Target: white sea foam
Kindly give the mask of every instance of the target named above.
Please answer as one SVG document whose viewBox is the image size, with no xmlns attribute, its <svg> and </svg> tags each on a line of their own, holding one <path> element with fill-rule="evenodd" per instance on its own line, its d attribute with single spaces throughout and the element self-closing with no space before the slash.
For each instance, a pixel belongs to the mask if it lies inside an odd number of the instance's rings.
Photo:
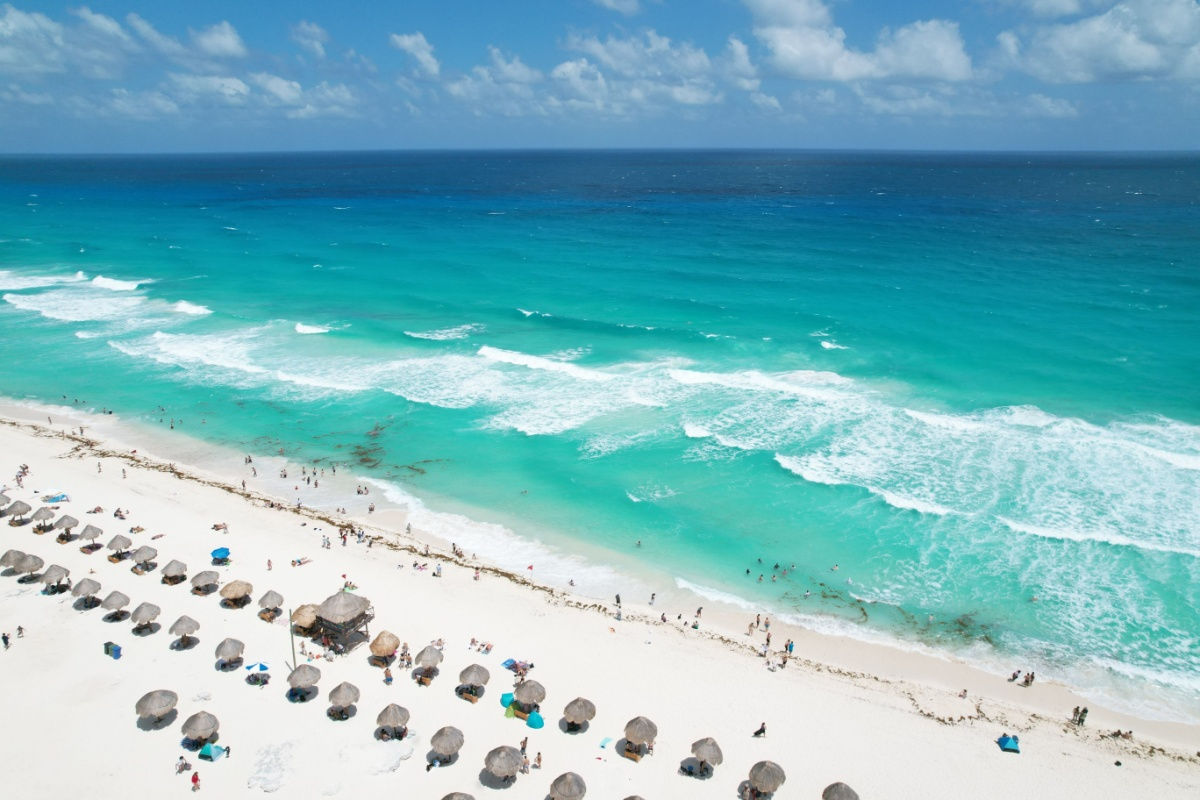
<svg viewBox="0 0 1200 800">
<path fill-rule="evenodd" d="M 195 316 L 204 316 L 212 313 L 211 309 L 205 306 L 181 300 L 176 302 L 171 306 L 174 311 L 178 313 Z"/>
<path fill-rule="evenodd" d="M 668 375 L 674 380 L 687 386 L 716 385 L 731 389 L 772 392 L 829 400 L 839 398 L 839 391 L 831 390 L 831 386 L 842 386 L 848 384 L 849 380 L 833 373 L 813 371 L 798 371 L 770 375 L 754 370 L 729 373 L 706 372 L 687 369 L 671 369 Z"/>
<path fill-rule="evenodd" d="M 713 435 L 711 431 L 703 426 L 695 423 L 685 422 L 683 425 L 684 434 L 689 438 L 699 439 L 708 438 Z"/>
<path fill-rule="evenodd" d="M 0 270 L 0 290 L 14 291 L 48 287 L 58 285 L 86 281 L 87 277 L 82 271 L 70 276 L 46 275 L 26 275 L 7 270 Z"/>
<path fill-rule="evenodd" d="M 1190 556 L 1194 558 L 1200 558 L 1200 549 L 1172 546 L 1151 541 L 1135 539 L 1121 534 L 1109 532 L 1083 532 L 1067 529 L 1050 528 L 1017 521 L 1000 515 L 998 520 L 1014 531 L 1041 538 L 1092 544 L 1102 544 Z"/>
<path fill-rule="evenodd" d="M 820 343 L 821 347 L 828 350 L 844 350 L 849 349 L 847 346 L 839 344 L 830 339 L 823 339 Z"/>
<path fill-rule="evenodd" d="M 539 370 L 559 372 L 580 380 L 596 382 L 606 382 L 615 379 L 616 375 L 585 368 L 569 363 L 484 345 L 478 350 L 477 355 L 488 360 Z"/>
<path fill-rule="evenodd" d="M 136 319 L 139 311 L 146 301 L 145 297 L 138 295 L 112 294 L 108 292 L 100 293 L 70 289 L 54 289 L 32 294 L 5 294 L 2 299 L 17 308 L 35 312 L 48 319 L 74 322 L 97 321 L 125 321 Z"/>
<path fill-rule="evenodd" d="M 549 318 L 553 316 L 552 314 L 535 310 L 528 310 L 521 308 L 515 309 L 520 312 L 523 316 L 528 317 L 538 316 L 537 317 Z"/>
<path fill-rule="evenodd" d="M 739 596 L 725 591 L 701 585 L 677 576 L 673 579 L 677 587 L 711 601 L 755 612 L 762 610 L 762 606 Z"/>
<path fill-rule="evenodd" d="M 299 334 L 310 335 L 321 334 L 329 332 L 330 328 L 322 326 L 307 325 L 302 323 L 296 323 L 294 326 L 294 331 Z"/>
<path fill-rule="evenodd" d="M 405 335 L 413 338 L 437 341 L 464 339 L 474 334 L 481 333 L 485 330 L 485 325 L 474 323 L 470 323 L 447 328 L 425 331 L 404 331 Z"/>
<path fill-rule="evenodd" d="M 630 501 L 634 503 L 639 503 L 648 502 L 653 503 L 665 499 L 676 496 L 677 492 L 669 486 L 651 485 L 644 485 L 632 490 L 627 490 L 625 494 Z"/>
<path fill-rule="evenodd" d="M 115 279 L 106 277 L 102 275 L 98 275 L 90 281 L 94 286 L 112 291 L 120 291 L 124 292 L 137 290 L 140 285 L 153 282 L 147 279 L 132 281 Z"/>
<path fill-rule="evenodd" d="M 943 516 L 955 513 L 954 510 L 931 501 L 909 497 L 885 490 L 873 487 L 867 487 L 870 492 L 882 499 L 888 504 L 898 509 L 915 511 L 924 514 Z"/>
</svg>

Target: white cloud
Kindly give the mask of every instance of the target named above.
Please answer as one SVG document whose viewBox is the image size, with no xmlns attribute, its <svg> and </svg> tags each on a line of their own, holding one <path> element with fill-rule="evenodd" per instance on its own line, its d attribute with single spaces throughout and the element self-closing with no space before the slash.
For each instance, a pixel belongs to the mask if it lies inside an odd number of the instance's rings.
<svg viewBox="0 0 1200 800">
<path fill-rule="evenodd" d="M 112 89 L 107 103 L 101 110 L 117 115 L 140 120 L 149 120 L 179 114 L 179 105 L 160 91 L 135 92 L 122 88 Z"/>
<path fill-rule="evenodd" d="M 1027 96 L 1024 108 L 1024 116 L 1048 118 L 1073 118 L 1078 116 L 1078 110 L 1074 104 L 1064 99 L 1049 97 L 1039 93 Z"/>
<path fill-rule="evenodd" d="M 227 21 L 223 21 L 205 29 L 191 32 L 193 42 L 199 51 L 206 55 L 218 58 L 240 58 L 247 55 L 247 50 L 242 40 L 234 27 Z"/>
<path fill-rule="evenodd" d="M 118 40 L 127 45 L 133 45 L 132 40 L 116 20 L 105 15 L 93 12 L 85 6 L 71 11 L 77 16 L 89 27 L 103 36 Z"/>
<path fill-rule="evenodd" d="M 302 20 L 291 28 L 291 39 L 318 59 L 323 59 L 325 55 L 325 44 L 329 39 L 329 35 L 320 25 L 306 20 Z"/>
<path fill-rule="evenodd" d="M 726 78 L 736 86 L 747 91 L 756 91 L 762 84 L 758 77 L 757 70 L 750 60 L 748 49 L 744 42 L 732 35 L 728 41 L 724 61 Z"/>
<path fill-rule="evenodd" d="M 623 14 L 628 16 L 636 14 L 640 9 L 639 0 L 592 0 L 595 4 Z"/>
<path fill-rule="evenodd" d="M 66 71 L 65 43 L 63 26 L 40 13 L 27 13 L 5 4 L 0 15 L 0 73 L 57 73 Z"/>
<path fill-rule="evenodd" d="M 585 58 L 581 58 L 561 63 L 552 70 L 551 75 L 562 92 L 561 102 L 570 110 L 606 111 L 610 109 L 609 90 L 607 82 L 603 74 Z"/>
<path fill-rule="evenodd" d="M 287 112 L 287 117 L 295 119 L 307 119 L 319 117 L 357 117 L 360 103 L 357 95 L 351 88 L 343 84 L 332 84 L 323 81 L 304 94 L 304 105 Z"/>
<path fill-rule="evenodd" d="M 471 103 L 476 113 L 492 112 L 510 116 L 519 116 L 532 113 L 542 114 L 546 111 L 537 98 L 534 86 L 545 79 L 541 72 L 526 65 L 516 56 L 507 59 L 498 48 L 489 47 L 491 66 L 477 66 L 468 74 L 446 84 L 446 90 L 455 98 Z"/>
<path fill-rule="evenodd" d="M 770 111 L 781 111 L 781 105 L 776 97 L 761 92 L 755 91 L 750 94 L 751 101 L 760 108 Z"/>
<path fill-rule="evenodd" d="M 227 76 L 170 73 L 169 78 L 176 92 L 176 97 L 187 102 L 202 102 L 208 100 L 217 100 L 230 105 L 243 105 L 250 96 L 250 87 L 239 78 Z"/>
<path fill-rule="evenodd" d="M 997 36 L 1001 51 L 1010 63 L 1050 83 L 1083 83 L 1101 81 L 1175 77 L 1186 79 L 1195 75 L 1192 71 L 1193 52 L 1200 46 L 1200 4 L 1192 0 L 1125 0 L 1104 12 L 1069 23 L 1039 27 L 1023 43 L 1015 32 L 1007 31 Z"/>
<path fill-rule="evenodd" d="M 421 71 L 431 77 L 437 77 L 440 72 L 440 64 L 433 54 L 434 48 L 420 31 L 412 34 L 391 34 L 390 41 L 392 46 L 407 53 L 415 59 Z"/>
<path fill-rule="evenodd" d="M 140 51 L 140 47 L 115 19 L 92 11 L 85 6 L 70 12 L 81 20 L 82 24 L 66 29 L 66 51 L 68 59 L 87 77 L 101 79 L 117 78 L 124 70 L 128 55 Z"/>
<path fill-rule="evenodd" d="M 18 103 L 37 106 L 48 105 L 53 105 L 55 101 L 54 97 L 47 93 L 39 92 L 27 92 L 16 84 L 11 83 L 6 87 L 0 89 L 0 100 L 6 103 Z"/>
<path fill-rule="evenodd" d="M 284 104 L 291 105 L 299 103 L 303 96 L 302 84 L 268 73 L 262 72 L 250 74 L 250 79 L 253 83 L 266 92 L 277 101 Z"/>
<path fill-rule="evenodd" d="M 126 21 L 129 25 L 143 40 L 160 53 L 172 57 L 180 57 L 186 55 L 187 49 L 178 40 L 160 33 L 148 22 L 136 14 L 131 13 L 126 16 Z"/>
<path fill-rule="evenodd" d="M 956 22 L 944 20 L 916 21 L 892 31 L 885 28 L 879 35 L 874 52 L 858 51 L 846 45 L 846 31 L 834 25 L 828 6 L 818 0 L 744 0 L 756 18 L 755 34 L 768 49 L 775 67 L 791 77 L 810 80 L 853 81 L 872 79 L 921 79 L 960 81 L 970 79 L 974 73 Z"/>
<path fill-rule="evenodd" d="M 609 92 L 608 101 L 610 110 L 623 113 L 635 106 L 657 111 L 664 104 L 692 106 L 716 103 L 723 99 L 714 82 L 714 67 L 704 50 L 688 43 L 677 44 L 649 29 L 642 35 L 623 38 L 610 36 L 603 41 L 596 37 L 569 36 L 565 46 L 591 56 L 614 74 L 605 84 Z M 586 61 L 589 68 L 598 69 Z"/>
</svg>

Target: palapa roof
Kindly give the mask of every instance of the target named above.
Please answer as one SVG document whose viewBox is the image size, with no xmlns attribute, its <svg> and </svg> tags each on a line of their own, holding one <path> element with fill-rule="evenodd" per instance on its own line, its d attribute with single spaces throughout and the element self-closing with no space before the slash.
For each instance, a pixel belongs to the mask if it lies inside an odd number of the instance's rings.
<svg viewBox="0 0 1200 800">
<path fill-rule="evenodd" d="M 691 749 L 692 754 L 697 758 L 704 762 L 714 765 L 720 765 L 723 761 L 723 754 L 717 742 L 711 737 L 706 737 L 693 743 Z"/>
<path fill-rule="evenodd" d="M 759 792 L 772 793 L 782 786 L 786 779 L 783 769 L 773 761 L 760 761 L 751 768 L 749 774 L 749 780 L 752 786 Z"/>
<path fill-rule="evenodd" d="M 115 535 L 107 545 L 107 548 L 116 551 L 122 551 L 128 549 L 132 546 L 132 541 L 127 537 L 123 535 Z"/>
<path fill-rule="evenodd" d="M 155 548 L 148 546 L 141 546 L 131 554 L 131 558 L 135 563 L 140 564 L 146 563 L 152 561 L 157 557 L 158 553 Z"/>
<path fill-rule="evenodd" d="M 215 716 L 205 711 L 195 713 L 182 724 L 182 731 L 188 739 L 207 739 L 219 730 L 219 721 Z"/>
<path fill-rule="evenodd" d="M 221 588 L 219 593 L 222 598 L 229 600 L 235 600 L 250 595 L 253 590 L 253 586 L 249 582 L 242 580 L 233 580 L 226 584 Z"/>
<path fill-rule="evenodd" d="M 307 688 L 315 685 L 321 679 L 321 673 L 319 669 L 308 664 L 301 664 L 290 673 L 287 680 L 290 686 L 294 688 Z"/>
<path fill-rule="evenodd" d="M 260 608 L 269 609 L 281 608 L 284 601 L 282 595 L 278 592 L 273 590 L 269 590 L 259 599 L 258 604 Z"/>
<path fill-rule="evenodd" d="M 435 667 L 443 661 L 443 653 L 431 644 L 422 649 L 415 658 L 416 664 L 421 667 L 427 669 Z"/>
<path fill-rule="evenodd" d="M 16 501 L 5 509 L 5 514 L 16 517 L 21 517 L 27 514 L 31 511 L 31 506 L 27 503 L 23 501 Z"/>
<path fill-rule="evenodd" d="M 103 600 L 101 604 L 103 608 L 114 611 L 122 608 L 130 603 L 130 598 L 126 595 L 118 591 L 113 591 Z"/>
<path fill-rule="evenodd" d="M 596 711 L 596 707 L 591 701 L 581 697 L 577 697 L 566 705 L 563 713 L 564 717 L 569 723 L 580 724 L 594 718 Z"/>
<path fill-rule="evenodd" d="M 79 521 L 74 517 L 70 515 L 62 515 L 54 524 L 54 528 L 57 529 L 69 530 L 79 525 Z"/>
<path fill-rule="evenodd" d="M 376 721 L 378 726 L 403 727 L 408 723 L 410 716 L 409 711 L 405 708 L 394 703 L 391 703 L 382 710 L 377 717 Z"/>
<path fill-rule="evenodd" d="M 567 772 L 557 777 L 551 784 L 550 793 L 551 800 L 580 800 L 586 795 L 586 785 L 581 776 L 572 772 Z"/>
<path fill-rule="evenodd" d="M 840 781 L 827 786 L 822 793 L 822 800 L 860 800 L 856 791 L 846 784 Z"/>
<path fill-rule="evenodd" d="M 303 628 L 309 628 L 316 622 L 317 616 L 317 606 L 314 604 L 304 604 L 297 608 L 291 615 L 291 622 Z"/>
<path fill-rule="evenodd" d="M 473 796 L 469 794 L 461 792 L 453 792 L 446 795 L 441 800 L 476 800 Z"/>
<path fill-rule="evenodd" d="M 490 679 L 490 675 L 487 669 L 477 664 L 472 664 L 461 671 L 459 675 L 459 680 L 461 684 L 469 686 L 483 686 L 487 684 Z"/>
<path fill-rule="evenodd" d="M 197 588 L 215 584 L 219 582 L 220 578 L 218 572 L 211 570 L 205 570 L 193 576 L 190 582 L 192 586 Z"/>
<path fill-rule="evenodd" d="M 0 558 L 0 566 L 5 567 L 15 567 L 19 560 L 26 555 L 24 552 L 14 549 L 8 549 Z"/>
<path fill-rule="evenodd" d="M 432 750 L 442 755 L 451 755 L 458 752 L 464 744 L 464 737 L 462 731 L 452 726 L 446 726 L 435 732 L 430 739 L 430 745 Z"/>
<path fill-rule="evenodd" d="M 41 577 L 42 582 L 48 584 L 56 584 L 67 578 L 70 574 L 68 569 L 59 565 L 52 565 L 45 570 Z"/>
<path fill-rule="evenodd" d="M 31 518 L 34 521 L 42 521 L 50 519 L 54 516 L 54 510 L 46 506 L 42 506 L 34 512 Z"/>
<path fill-rule="evenodd" d="M 369 646 L 372 655 L 381 658 L 387 658 L 394 654 L 400 645 L 400 641 L 396 635 L 386 630 L 382 630 L 371 642 Z"/>
<path fill-rule="evenodd" d="M 532 680 L 527 680 L 515 686 L 514 693 L 514 698 L 524 705 L 540 704 L 545 698 L 546 693 L 545 689 L 539 682 Z"/>
<path fill-rule="evenodd" d="M 131 615 L 132 621 L 138 625 L 145 625 L 150 623 L 160 615 L 161 611 L 160 607 L 148 602 L 143 602 L 136 607 Z"/>
<path fill-rule="evenodd" d="M 221 641 L 214 650 L 215 657 L 224 661 L 231 661 L 241 657 L 244 651 L 245 645 L 240 640 L 232 638 L 226 638 Z"/>
<path fill-rule="evenodd" d="M 181 577 L 186 575 L 187 571 L 187 566 L 185 563 L 175 559 L 171 559 L 162 569 L 162 575 L 169 577 Z"/>
<path fill-rule="evenodd" d="M 515 776 L 520 770 L 524 758 L 517 748 L 505 745 L 497 747 L 488 752 L 485 757 L 485 766 L 486 770 L 497 777 L 504 778 Z"/>
<path fill-rule="evenodd" d="M 194 619 L 186 615 L 183 615 L 172 624 L 169 630 L 170 634 L 178 636 L 188 636 L 194 633 L 200 628 L 200 624 Z"/>
<path fill-rule="evenodd" d="M 76 583 L 72 589 L 72 595 L 78 597 L 89 597 L 98 593 L 101 589 L 101 584 L 95 580 L 90 578 L 86 578 Z"/>
<path fill-rule="evenodd" d="M 164 716 L 175 707 L 178 701 L 178 696 L 174 691 L 160 689 L 149 692 L 141 697 L 134 706 L 138 717 L 152 717 L 156 718 Z"/>
<path fill-rule="evenodd" d="M 43 567 L 44 563 L 43 559 L 35 555 L 29 554 L 23 555 L 15 566 L 15 569 L 20 573 L 26 573 L 31 575 Z"/>
<path fill-rule="evenodd" d="M 0 509 L 8 505 L 11 501 L 7 495 L 0 493 Z"/>
<path fill-rule="evenodd" d="M 625 736 L 627 740 L 635 745 L 645 744 L 654 742 L 657 736 L 657 726 L 650 720 L 642 716 L 638 716 L 630 720 L 625 727 Z"/>
<path fill-rule="evenodd" d="M 359 699 L 360 695 L 359 688 L 348 682 L 344 682 L 339 684 L 330 691 L 329 698 L 331 705 L 338 707 L 344 708 L 354 704 Z"/>
<path fill-rule="evenodd" d="M 100 537 L 103 533 L 102 529 L 94 525 L 90 524 L 84 527 L 80 534 L 80 538 L 84 540 L 93 540 Z"/>
<path fill-rule="evenodd" d="M 320 604 L 317 610 L 317 617 L 332 623 L 341 625 L 349 622 L 363 614 L 371 605 L 369 600 L 362 596 L 345 591 L 341 591 L 332 595 Z"/>
</svg>

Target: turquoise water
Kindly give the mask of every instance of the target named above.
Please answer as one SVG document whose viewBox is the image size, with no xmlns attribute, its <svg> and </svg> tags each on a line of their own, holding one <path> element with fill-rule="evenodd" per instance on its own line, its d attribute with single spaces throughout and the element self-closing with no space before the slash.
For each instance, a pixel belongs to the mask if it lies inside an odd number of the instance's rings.
<svg viewBox="0 0 1200 800">
<path fill-rule="evenodd" d="M 440 153 L 0 160 L 0 394 L 55 404 L 76 399 L 152 425 L 175 417 L 189 434 L 251 452 L 342 463 L 434 508 L 462 513 L 597 561 L 634 559 L 646 570 L 715 596 L 721 591 L 828 630 L 875 632 L 1004 664 L 1016 661 L 1157 716 L 1200 718 L 1200 219 L 1200 160 L 1193 157 L 747 153 Z M 494 527 L 457 533 L 482 551 Z"/>
</svg>

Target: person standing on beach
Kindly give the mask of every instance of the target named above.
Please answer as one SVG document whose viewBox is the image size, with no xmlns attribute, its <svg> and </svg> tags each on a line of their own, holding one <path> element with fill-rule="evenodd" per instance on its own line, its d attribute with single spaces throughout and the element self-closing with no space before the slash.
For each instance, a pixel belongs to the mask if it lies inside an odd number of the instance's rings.
<svg viewBox="0 0 1200 800">
<path fill-rule="evenodd" d="M 6 650 L 9 649 L 10 643 L 10 637 L 8 633 L 0 634 L 0 640 L 2 640 L 4 649 Z"/>
<path fill-rule="evenodd" d="M 198 772 L 194 772 L 191 778 L 192 788 L 193 792 L 199 791 L 200 787 L 200 780 Z"/>
<path fill-rule="evenodd" d="M 520 745 L 520 751 L 523 757 L 526 753 L 528 737 L 526 737 L 521 740 Z"/>
</svg>

